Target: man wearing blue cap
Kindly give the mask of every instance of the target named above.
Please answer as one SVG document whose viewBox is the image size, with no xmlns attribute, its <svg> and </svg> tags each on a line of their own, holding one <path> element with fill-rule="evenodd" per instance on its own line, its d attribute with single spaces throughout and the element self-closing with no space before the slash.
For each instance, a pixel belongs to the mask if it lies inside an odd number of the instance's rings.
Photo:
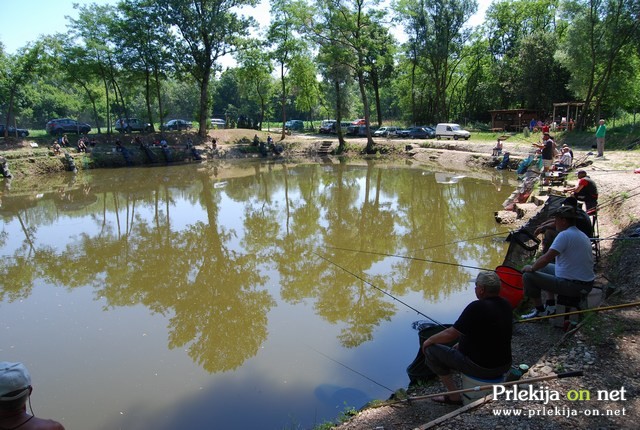
<svg viewBox="0 0 640 430">
<path fill-rule="evenodd" d="M 22 363 L 4 362 L 0 362 L 0 429 L 7 430 L 64 430 L 64 427 L 58 422 L 51 420 L 38 418 L 33 415 L 33 409 L 30 415 L 26 411 L 26 404 L 30 397 L 32 390 L 30 374 Z"/>
</svg>

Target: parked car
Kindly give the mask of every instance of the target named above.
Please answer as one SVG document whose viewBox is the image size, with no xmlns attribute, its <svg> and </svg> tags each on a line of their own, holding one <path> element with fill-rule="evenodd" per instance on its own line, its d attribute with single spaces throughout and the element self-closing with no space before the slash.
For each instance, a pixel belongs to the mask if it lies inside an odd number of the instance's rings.
<svg viewBox="0 0 640 430">
<path fill-rule="evenodd" d="M 354 136 L 358 136 L 362 137 L 367 135 L 367 126 L 365 125 L 354 125 L 352 124 L 347 127 L 346 135 Z M 371 132 L 374 133 L 375 129 L 370 127 Z"/>
<path fill-rule="evenodd" d="M 304 128 L 304 122 L 301 120 L 289 120 L 285 122 L 285 128 L 289 130 L 303 130 Z"/>
<path fill-rule="evenodd" d="M 435 138 L 435 128 L 430 126 L 423 126 L 423 127 L 428 134 L 428 138 Z"/>
<path fill-rule="evenodd" d="M 184 130 L 188 130 L 192 128 L 192 123 L 189 121 L 184 120 L 180 119 L 174 119 L 167 122 L 163 125 L 163 129 L 166 130 L 170 131 L 172 130 L 177 131 Z"/>
<path fill-rule="evenodd" d="M 412 127 L 405 130 L 401 130 L 398 134 L 398 136 L 403 138 L 426 139 L 431 137 L 429 131 L 422 127 Z"/>
<path fill-rule="evenodd" d="M 323 120 L 319 128 L 319 133 L 323 134 L 327 134 L 331 133 L 335 126 L 336 120 Z"/>
<path fill-rule="evenodd" d="M 130 133 L 135 131 L 142 132 L 151 132 L 153 129 L 150 123 L 146 123 L 136 118 L 130 118 L 128 119 L 120 119 L 116 120 L 115 124 L 115 128 L 118 132 L 123 133 Z"/>
<path fill-rule="evenodd" d="M 86 134 L 91 131 L 91 126 L 85 123 L 82 123 L 72 119 L 68 118 L 63 118 L 59 119 L 54 119 L 47 122 L 45 129 L 49 134 L 54 135 L 69 133 Z"/>
<path fill-rule="evenodd" d="M 395 136 L 397 135 L 398 127 L 394 126 L 383 126 L 374 132 L 373 135 L 377 137 L 390 137 Z"/>
<path fill-rule="evenodd" d="M 220 129 L 224 129 L 226 126 L 226 122 L 224 119 L 218 118 L 211 118 L 211 120 L 210 120 L 212 128 Z"/>
<path fill-rule="evenodd" d="M 340 127 L 342 131 L 343 134 L 346 134 L 347 132 L 348 127 L 352 124 L 348 122 L 342 122 L 340 125 Z M 332 127 L 331 132 L 333 134 L 337 134 L 337 122 L 334 122 Z"/>
<path fill-rule="evenodd" d="M 29 135 L 29 131 L 26 129 L 18 128 L 12 127 L 14 126 L 9 126 L 6 130 L 8 130 L 8 136 L 21 137 L 25 137 Z M 4 137 L 5 133 L 5 125 L 4 124 L 0 124 L 0 137 Z"/>
<path fill-rule="evenodd" d="M 453 123 L 441 123 L 436 125 L 436 130 L 435 135 L 436 139 L 443 138 L 452 138 L 457 141 L 459 138 L 463 138 L 467 141 L 470 137 L 470 132 L 463 129 L 460 125 Z"/>
<path fill-rule="evenodd" d="M 366 125 L 366 123 L 365 119 L 357 119 L 353 121 L 350 123 L 353 125 Z"/>
</svg>

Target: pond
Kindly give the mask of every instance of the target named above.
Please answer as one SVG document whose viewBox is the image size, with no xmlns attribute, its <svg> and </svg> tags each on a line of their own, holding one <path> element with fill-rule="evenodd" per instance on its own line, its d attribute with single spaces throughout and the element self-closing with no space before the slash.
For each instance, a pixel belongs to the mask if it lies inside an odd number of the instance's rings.
<svg viewBox="0 0 640 430">
<path fill-rule="evenodd" d="M 29 191 L 5 182 L 1 205 L 0 360 L 24 362 L 33 375 L 32 402 L 36 415 L 60 420 L 68 429 L 182 429 L 211 428 L 238 429 L 306 429 L 336 418 L 344 409 L 361 407 L 371 399 L 387 399 L 393 390 L 408 386 L 406 371 L 418 350 L 418 336 L 410 324 L 427 317 L 450 323 L 474 297 L 473 280 L 479 268 L 495 268 L 504 258 L 506 229 L 495 222 L 494 215 L 513 187 L 506 185 L 511 176 L 495 172 L 469 175 L 425 170 L 420 167 L 361 161 L 357 163 L 296 164 L 253 162 L 100 170 L 44 181 Z"/>
</svg>

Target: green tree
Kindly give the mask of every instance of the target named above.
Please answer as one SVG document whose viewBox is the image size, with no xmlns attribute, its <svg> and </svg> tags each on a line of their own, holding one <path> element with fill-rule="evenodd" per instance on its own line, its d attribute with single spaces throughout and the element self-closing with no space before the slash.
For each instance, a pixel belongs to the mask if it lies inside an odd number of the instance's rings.
<svg viewBox="0 0 640 430">
<path fill-rule="evenodd" d="M 510 108 L 523 107 L 532 109 L 549 110 L 552 101 L 565 99 L 566 74 L 562 74 L 562 67 L 554 58 L 559 36 L 563 25 L 557 22 L 556 16 L 558 7 L 558 0 L 518 0 L 511 2 L 495 2 L 489 7 L 484 27 L 489 52 L 493 60 L 493 90 L 496 99 L 496 105 L 502 108 Z"/>
<path fill-rule="evenodd" d="M 305 43 L 302 39 L 297 31 L 301 23 L 300 19 L 303 15 L 305 9 L 305 5 L 302 1 L 280 0 L 270 0 L 272 21 L 267 34 L 267 40 L 272 49 L 270 54 L 277 66 L 280 83 L 281 118 L 282 122 L 281 139 L 286 137 L 285 123 L 287 118 L 286 113 L 286 106 L 289 95 L 289 74 L 296 59 L 306 51 Z"/>
<path fill-rule="evenodd" d="M 115 18 L 113 26 L 112 35 L 118 48 L 115 52 L 120 63 L 130 78 L 126 82 L 131 84 L 128 93 L 132 95 L 138 94 L 138 82 L 142 83 L 147 121 L 153 125 L 154 119 L 152 104 L 154 99 L 158 102 L 157 110 L 159 117 L 160 123 L 164 122 L 164 112 L 161 95 L 162 89 L 162 81 L 166 79 L 167 70 L 169 66 L 170 58 L 169 54 L 163 47 L 168 45 L 170 40 L 169 28 L 163 24 L 152 1 L 148 0 L 125 0 L 118 4 L 119 13 Z"/>
<path fill-rule="evenodd" d="M 245 84 L 239 87 L 244 92 L 244 97 L 250 100 L 254 100 L 260 107 L 260 111 L 258 123 L 258 128 L 261 130 L 265 115 L 268 111 L 268 101 L 273 91 L 273 80 L 271 75 L 272 69 L 272 65 L 267 54 L 259 47 L 255 47 L 244 51 L 240 52 L 237 57 L 239 65 L 238 72 L 238 78 Z"/>
<path fill-rule="evenodd" d="M 402 0 L 398 3 L 397 10 L 400 18 L 411 32 L 407 48 L 410 56 L 413 60 L 413 73 L 415 81 L 412 90 L 416 91 L 420 84 L 417 80 L 418 68 L 422 69 L 426 78 L 433 87 L 432 100 L 434 121 L 450 120 L 450 96 L 454 90 L 453 85 L 457 82 L 456 75 L 457 69 L 463 59 L 464 47 L 470 36 L 472 30 L 465 28 L 465 24 L 477 8 L 477 3 L 473 0 L 438 0 L 427 2 L 423 0 Z"/>
<path fill-rule="evenodd" d="M 601 116 L 602 103 L 608 99 L 611 82 L 626 60 L 623 55 L 629 45 L 637 41 L 640 22 L 638 18 L 640 11 L 640 3 L 633 0 L 578 0 L 565 2 L 562 16 L 569 22 L 567 34 L 559 54 L 560 59 L 572 72 L 570 86 L 584 101 L 585 105 L 576 122 L 576 127 L 582 129 L 589 125 L 588 117 L 592 122 Z"/>
<path fill-rule="evenodd" d="M 242 6 L 253 6 L 257 5 L 257 0 L 158 0 L 156 4 L 159 14 L 165 23 L 176 30 L 174 44 L 169 47 L 172 51 L 174 62 L 178 70 L 189 73 L 197 82 L 200 90 L 200 96 L 198 109 L 199 135 L 203 137 L 206 135 L 207 125 L 210 110 L 209 91 L 210 81 L 214 72 L 220 68 L 218 60 L 223 56 L 234 52 L 242 46 L 242 37 L 247 36 L 250 29 L 254 24 L 254 20 L 250 18 L 243 18 L 237 14 L 236 9 Z"/>
<path fill-rule="evenodd" d="M 6 56 L 1 52 L 0 59 L 4 65 L 0 67 L 0 94 L 2 101 L 0 104 L 0 109 L 6 109 L 4 121 L 4 137 L 8 137 L 8 127 L 12 118 L 18 113 L 15 108 L 20 105 L 22 100 L 20 100 L 24 93 L 23 89 L 30 81 L 34 80 L 40 66 L 40 57 L 42 49 L 41 44 L 35 44 L 34 46 L 22 48 L 16 55 L 10 56 Z"/>
</svg>

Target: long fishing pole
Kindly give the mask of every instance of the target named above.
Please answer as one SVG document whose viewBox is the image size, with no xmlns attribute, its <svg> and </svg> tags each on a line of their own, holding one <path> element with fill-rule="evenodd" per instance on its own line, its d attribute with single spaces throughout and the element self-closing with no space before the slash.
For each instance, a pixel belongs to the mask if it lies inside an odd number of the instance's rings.
<svg viewBox="0 0 640 430">
<path fill-rule="evenodd" d="M 559 379 L 583 376 L 583 371 L 573 371 L 557 374 L 552 374 L 544 376 L 513 381 L 503 382 L 472 387 L 470 388 L 456 390 L 420 396 L 409 397 L 405 399 L 383 403 L 373 407 L 378 407 L 387 406 L 400 403 L 405 403 L 417 400 L 429 399 L 440 396 L 447 396 L 453 394 L 460 394 L 473 391 L 481 391 L 491 389 L 495 386 L 509 386 L 519 384 L 526 384 L 554 379 Z"/>
<path fill-rule="evenodd" d="M 415 251 L 422 251 L 436 248 L 455 244 L 473 241 L 475 240 L 487 238 L 497 236 L 503 235 L 509 233 L 511 233 L 511 231 L 506 231 L 508 232 L 501 232 L 479 236 L 472 238 L 467 239 L 463 239 L 456 241 L 449 242 L 418 249 Z"/>
<path fill-rule="evenodd" d="M 494 269 L 490 269 L 481 267 L 441 261 L 426 259 L 417 257 L 413 257 L 395 254 L 377 252 L 361 250 L 339 247 L 324 245 L 325 248 L 354 252 L 377 255 L 383 256 L 400 258 L 419 261 L 460 267 L 481 270 L 491 271 L 495 271 Z"/>
<path fill-rule="evenodd" d="M 379 386 L 388 390 L 392 393 L 396 391 L 376 381 L 360 372 L 329 356 L 320 351 L 313 347 L 307 344 L 304 345 L 328 359 L 342 366 L 360 376 L 370 381 Z"/>
<path fill-rule="evenodd" d="M 583 313 L 596 312 L 619 309 L 623 308 L 636 306 L 640 306 L 640 300 L 639 302 L 635 302 L 618 305 L 614 305 L 581 310 L 549 315 L 533 318 L 516 320 L 515 323 L 535 322 L 552 318 L 567 316 L 583 314 Z"/>
<path fill-rule="evenodd" d="M 455 263 L 446 262 L 426 259 L 415 257 L 406 256 L 369 251 L 350 249 L 349 248 L 335 247 L 324 245 L 325 248 L 354 252 L 400 258 L 419 261 L 426 262 L 448 265 L 493 272 L 499 275 L 506 273 L 500 271 L 499 268 L 493 269 Z M 501 282 L 508 286 L 517 289 L 522 289 L 521 287 L 512 284 L 501 277 Z M 523 276 L 521 272 L 514 268 L 510 268 L 518 272 L 519 276 Z M 516 274 L 510 271 L 509 275 L 514 275 Z"/>
<path fill-rule="evenodd" d="M 405 302 L 401 300 L 384 290 L 380 288 L 358 275 L 350 271 L 344 267 L 329 259 L 322 255 L 315 252 L 316 251 L 310 251 L 314 254 L 320 258 L 337 267 L 350 274 L 368 285 L 372 287 L 396 301 L 402 304 L 413 311 L 422 316 L 423 316 L 431 321 L 444 328 L 448 328 L 441 323 L 418 310 Z"/>
</svg>

